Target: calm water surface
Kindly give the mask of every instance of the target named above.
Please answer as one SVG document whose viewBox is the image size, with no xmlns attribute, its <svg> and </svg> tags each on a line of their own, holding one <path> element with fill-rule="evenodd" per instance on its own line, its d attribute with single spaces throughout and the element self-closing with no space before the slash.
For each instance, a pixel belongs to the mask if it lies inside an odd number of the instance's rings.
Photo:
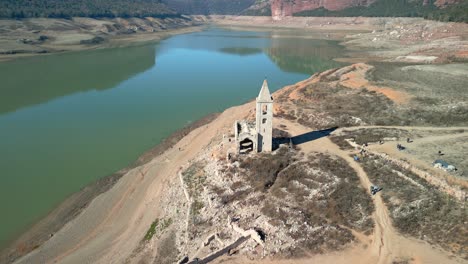
<svg viewBox="0 0 468 264">
<path fill-rule="evenodd" d="M 270 87 L 273 91 L 306 78 L 313 73 L 338 66 L 332 59 L 343 55 L 343 50 L 336 42 L 311 39 L 307 32 L 242 32 L 211 28 L 201 32 L 176 36 L 156 44 L 138 47 L 112 49 L 28 58 L 0 64 L 0 247 L 23 231 L 71 194 L 99 178 L 110 174 L 130 164 L 142 153 L 157 144 L 172 132 L 203 116 L 252 99 L 257 95 L 264 77 L 268 77 Z"/>
</svg>

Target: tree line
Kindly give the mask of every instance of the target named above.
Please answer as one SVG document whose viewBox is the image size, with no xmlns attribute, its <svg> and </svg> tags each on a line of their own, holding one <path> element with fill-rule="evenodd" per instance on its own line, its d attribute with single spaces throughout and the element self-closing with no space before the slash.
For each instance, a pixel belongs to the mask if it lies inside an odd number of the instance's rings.
<svg viewBox="0 0 468 264">
<path fill-rule="evenodd" d="M 159 0 L 0 0 L 0 18 L 12 18 L 17 19 L 35 17 L 61 18 L 80 17 L 91 17 L 95 18 L 104 17 L 163 17 L 178 16 L 178 14 Z"/>
<path fill-rule="evenodd" d="M 216 14 L 233 15 L 237 15 L 254 4 L 257 0 L 162 0 L 163 4 L 164 3 L 178 12 L 184 14 L 190 14 L 205 15 Z"/>
</svg>

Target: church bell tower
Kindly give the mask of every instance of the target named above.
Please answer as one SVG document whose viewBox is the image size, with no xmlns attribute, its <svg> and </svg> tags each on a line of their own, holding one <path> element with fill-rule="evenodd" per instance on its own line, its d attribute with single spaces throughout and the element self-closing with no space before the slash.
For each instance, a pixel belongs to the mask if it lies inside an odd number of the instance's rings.
<svg viewBox="0 0 468 264">
<path fill-rule="evenodd" d="M 273 108 L 273 100 L 269 91 L 268 84 L 265 79 L 262 86 L 258 96 L 256 99 L 256 121 L 257 143 L 257 152 L 272 152 L 272 130 Z"/>
</svg>

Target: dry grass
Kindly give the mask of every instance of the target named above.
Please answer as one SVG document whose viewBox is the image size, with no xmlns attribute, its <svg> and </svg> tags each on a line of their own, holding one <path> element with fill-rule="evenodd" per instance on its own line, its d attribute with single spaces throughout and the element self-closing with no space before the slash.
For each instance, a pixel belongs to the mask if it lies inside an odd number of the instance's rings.
<svg viewBox="0 0 468 264">
<path fill-rule="evenodd" d="M 350 131 L 344 130 L 338 135 L 333 135 L 329 138 L 343 150 L 349 150 L 354 148 L 350 144 L 345 141 L 345 139 L 353 139 L 359 145 L 367 143 L 373 143 L 377 142 L 382 141 L 386 138 L 394 138 L 397 140 L 405 139 L 409 137 L 414 138 L 409 131 L 403 129 L 383 128 L 363 128 L 359 129 Z"/>
<path fill-rule="evenodd" d="M 190 236 L 193 237 L 197 236 L 203 229 L 203 227 L 209 224 L 207 220 L 200 214 L 201 210 L 205 207 L 205 205 L 201 196 L 201 192 L 204 190 L 207 177 L 204 170 L 205 164 L 201 162 L 195 162 L 182 173 L 183 180 L 190 197 L 192 201 L 190 208 Z"/>
<path fill-rule="evenodd" d="M 312 128 L 323 129 L 331 127 L 343 127 L 360 125 L 364 124 L 371 125 L 429 126 L 460 126 L 468 124 L 468 109 L 466 93 L 466 84 L 468 80 L 466 76 L 452 74 L 441 72 L 427 72 L 423 70 L 415 70 L 404 65 L 390 65 L 384 63 L 375 65 L 375 70 L 366 73 L 366 82 L 354 89 L 347 88 L 341 84 L 350 80 L 337 80 L 323 75 L 318 82 L 311 82 L 302 89 L 297 89 L 297 99 L 289 101 L 283 105 L 278 115 L 288 119 L 296 119 L 302 124 Z M 381 93 L 371 90 L 376 87 L 390 87 L 396 93 L 408 94 L 410 98 L 404 103 L 396 103 Z M 282 96 L 281 100 L 286 101 Z M 294 103 L 292 107 L 289 103 Z"/>
<path fill-rule="evenodd" d="M 468 210 L 464 204 L 457 201 L 445 194 L 441 192 L 421 178 L 408 171 L 386 162 L 373 156 L 371 156 L 362 161 L 363 166 L 373 183 L 383 187 L 382 195 L 385 202 L 389 208 L 393 222 L 400 232 L 434 243 L 463 257 L 468 258 L 468 229 L 466 223 Z M 417 185 L 398 175 L 396 170 L 413 180 Z"/>
<path fill-rule="evenodd" d="M 267 194 L 271 197 L 263 206 L 262 213 L 270 218 L 270 224 L 277 226 L 284 226 L 285 230 L 290 230 L 289 234 L 294 240 L 299 242 L 300 246 L 283 253 L 287 256 L 293 256 L 298 257 L 303 256 L 303 250 L 315 253 L 341 249 L 355 238 L 346 227 L 365 232 L 371 232 L 373 228 L 373 222 L 370 216 L 374 209 L 371 201 L 365 190 L 361 187 L 357 176 L 344 160 L 322 154 L 316 154 L 303 161 L 296 161 L 278 173 L 277 178 Z"/>
<path fill-rule="evenodd" d="M 172 224 L 172 220 L 171 218 L 165 219 L 161 219 L 157 218 L 151 225 L 144 237 L 144 241 L 149 241 L 155 235 L 159 236 Z"/>
<path fill-rule="evenodd" d="M 260 191 L 265 192 L 273 185 L 280 171 L 288 166 L 295 161 L 294 152 L 285 147 L 281 147 L 274 154 L 262 153 L 242 159 L 241 158 L 239 167 L 245 171 L 243 174 L 246 180 L 255 191 Z"/>
<path fill-rule="evenodd" d="M 394 113 L 395 106 L 393 102 L 385 96 L 374 91 L 370 91 L 365 89 L 352 89 L 331 85 L 325 82 L 319 82 L 308 86 L 303 90 L 302 99 L 296 101 L 296 105 L 303 110 L 296 113 L 299 123 L 307 126 L 321 129 L 325 129 L 331 127 L 343 127 L 359 125 L 362 121 L 368 124 L 382 125 L 395 124 L 400 123 L 397 117 Z M 315 117 L 315 113 L 319 113 L 324 118 L 318 119 Z"/>
<path fill-rule="evenodd" d="M 178 259 L 179 252 L 176 245 L 176 241 L 175 239 L 176 237 L 175 232 L 171 232 L 160 241 L 157 251 L 158 253 L 154 262 L 154 263 L 163 264 L 168 264 L 177 263 Z"/>
<path fill-rule="evenodd" d="M 290 237 L 294 242 L 294 246 L 284 246 L 278 254 L 285 257 L 300 257 L 310 253 L 320 253 L 338 250 L 342 249 L 355 239 L 350 229 L 371 233 L 374 225 L 371 215 L 374 210 L 373 204 L 368 194 L 361 186 L 358 177 L 345 161 L 337 157 L 321 154 L 317 154 L 307 157 L 293 149 L 284 146 L 272 153 L 263 153 L 246 156 L 238 156 L 238 162 L 231 163 L 227 166 L 221 166 L 223 174 L 230 175 L 227 179 L 236 179 L 211 188 L 212 193 L 218 193 L 218 200 L 223 208 L 228 208 L 235 203 L 235 207 L 258 208 L 270 224 L 281 230 L 282 235 L 275 238 L 282 240 L 282 236 Z M 255 219 L 248 216 L 239 219 L 239 226 L 243 228 L 250 228 Z M 271 238 L 277 234 L 265 234 Z M 241 180 L 235 178 L 240 176 Z"/>
</svg>

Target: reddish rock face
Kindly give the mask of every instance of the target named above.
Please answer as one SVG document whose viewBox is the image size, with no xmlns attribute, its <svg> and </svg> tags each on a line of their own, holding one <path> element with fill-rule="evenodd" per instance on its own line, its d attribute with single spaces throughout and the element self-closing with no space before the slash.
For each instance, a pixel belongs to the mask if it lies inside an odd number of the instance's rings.
<svg viewBox="0 0 468 264">
<path fill-rule="evenodd" d="M 278 19 L 285 16 L 290 16 L 294 13 L 306 10 L 311 10 L 316 9 L 321 7 L 325 8 L 329 10 L 340 10 L 349 7 L 363 5 L 367 6 L 376 0 L 271 0 L 272 17 Z M 451 1 L 447 0 L 445 1 Z"/>
<path fill-rule="evenodd" d="M 271 0 L 271 5 L 272 17 L 275 19 L 280 19 L 286 16 L 292 16 L 293 14 L 301 11 L 317 9 L 322 7 L 331 10 L 341 10 L 349 7 L 358 6 L 367 6 L 378 0 Z M 460 2 L 463 0 L 436 0 L 435 5 L 442 8 L 448 5 Z M 424 0 L 422 4 L 427 4 L 430 2 L 428 0 Z"/>
</svg>

